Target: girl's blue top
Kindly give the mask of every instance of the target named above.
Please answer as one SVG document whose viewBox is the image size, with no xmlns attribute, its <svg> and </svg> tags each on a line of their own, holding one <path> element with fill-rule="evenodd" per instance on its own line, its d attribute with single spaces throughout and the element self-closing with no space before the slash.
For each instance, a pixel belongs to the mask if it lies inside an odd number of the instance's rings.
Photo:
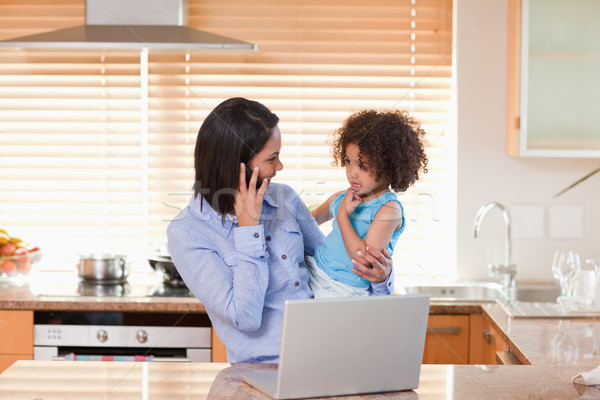
<svg viewBox="0 0 600 400">
<path fill-rule="evenodd" d="M 347 192 L 341 192 L 330 205 L 330 211 L 333 218 L 333 228 L 331 232 L 325 239 L 324 243 L 316 249 L 314 257 L 319 267 L 331 277 L 332 279 L 354 287 L 368 287 L 372 284 L 370 282 L 352 272 L 353 265 L 344 245 L 341 232 L 336 218 L 338 210 Z M 387 247 L 388 252 L 392 255 L 394 247 L 405 227 L 404 211 L 402 206 L 395 193 L 388 191 L 380 196 L 367 202 L 359 204 L 357 208 L 350 214 L 349 219 L 356 233 L 360 238 L 364 239 L 372 222 L 380 208 L 385 204 L 391 201 L 397 202 L 400 206 L 402 210 L 402 223 L 401 227 L 395 230 Z"/>
</svg>

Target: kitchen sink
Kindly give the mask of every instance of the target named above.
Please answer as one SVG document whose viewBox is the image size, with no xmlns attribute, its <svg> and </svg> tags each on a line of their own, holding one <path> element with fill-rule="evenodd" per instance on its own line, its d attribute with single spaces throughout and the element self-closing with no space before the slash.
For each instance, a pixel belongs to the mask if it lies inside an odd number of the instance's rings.
<svg viewBox="0 0 600 400">
<path fill-rule="evenodd" d="M 488 301 L 490 302 L 498 300 L 505 302 L 510 299 L 500 283 L 479 281 L 458 281 L 456 282 L 440 283 L 409 285 L 405 287 L 406 293 L 411 294 L 430 293 L 432 301 Z M 525 285 L 517 285 L 515 300 L 522 302 L 555 302 L 559 292 L 559 288 L 552 285 Z"/>
<path fill-rule="evenodd" d="M 530 285 L 517 285 L 516 299 L 514 300 L 525 302 L 547 302 L 554 303 L 560 294 L 560 288 L 556 286 L 552 285 L 537 285 L 534 284 Z"/>
<path fill-rule="evenodd" d="M 406 294 L 413 294 L 430 293 L 432 301 L 486 301 L 507 300 L 508 298 L 504 292 L 501 284 L 493 282 L 454 282 L 450 283 L 414 285 L 405 286 Z"/>
</svg>

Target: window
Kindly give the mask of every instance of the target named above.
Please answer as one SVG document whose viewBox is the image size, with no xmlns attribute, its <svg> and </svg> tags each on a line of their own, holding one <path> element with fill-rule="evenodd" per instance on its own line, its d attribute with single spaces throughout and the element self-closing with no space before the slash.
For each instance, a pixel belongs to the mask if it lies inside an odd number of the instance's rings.
<svg viewBox="0 0 600 400">
<path fill-rule="evenodd" d="M 242 96 L 261 101 L 279 115 L 283 140 L 282 159 L 284 167 L 277 180 L 293 186 L 311 207 L 346 185 L 343 169 L 332 167 L 328 137 L 351 112 L 366 108 L 407 110 L 421 122 L 428 135 L 429 172 L 410 190 L 398 196 L 405 206 L 408 225 L 395 250 L 396 273 L 414 274 L 420 265 L 427 273 L 453 275 L 454 244 L 453 203 L 454 191 L 451 79 L 452 3 L 446 0 L 308 1 L 245 1 L 189 0 L 189 26 L 259 44 L 257 52 L 149 52 L 147 56 L 136 53 L 83 51 L 79 52 L 0 51 L 0 213 L 0 226 L 42 246 L 47 261 L 90 249 L 144 253 L 147 241 L 163 236 L 169 221 L 188 203 L 193 181 L 193 151 L 197 129 L 210 110 L 227 97 Z M 0 2 L 0 39 L 83 24 L 83 1 L 61 1 L 58 9 L 44 1 Z M 49 7 L 55 15 L 30 19 L 36 13 L 42 16 Z"/>
</svg>

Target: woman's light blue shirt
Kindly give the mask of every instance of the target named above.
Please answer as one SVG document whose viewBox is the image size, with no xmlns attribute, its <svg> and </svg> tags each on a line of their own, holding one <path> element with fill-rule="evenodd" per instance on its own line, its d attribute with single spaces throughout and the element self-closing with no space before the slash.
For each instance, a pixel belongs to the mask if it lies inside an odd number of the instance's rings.
<svg viewBox="0 0 600 400">
<path fill-rule="evenodd" d="M 193 198 L 188 206 L 179 213 L 169 225 L 167 232 L 170 253 L 173 261 L 187 286 L 204 305 L 217 333 L 226 346 L 229 362 L 278 362 L 280 348 L 284 301 L 288 299 L 303 299 L 313 297 L 309 282 L 310 278 L 304 262 L 305 255 L 314 256 L 315 249 L 323 243 L 324 237 L 310 213 L 296 192 L 287 185 L 271 183 L 264 197 L 262 214 L 260 224 L 256 226 L 239 227 L 235 219 L 226 217 L 224 221 L 200 196 Z M 393 272 L 386 282 L 371 285 L 371 294 L 390 294 L 393 290 Z"/>
</svg>

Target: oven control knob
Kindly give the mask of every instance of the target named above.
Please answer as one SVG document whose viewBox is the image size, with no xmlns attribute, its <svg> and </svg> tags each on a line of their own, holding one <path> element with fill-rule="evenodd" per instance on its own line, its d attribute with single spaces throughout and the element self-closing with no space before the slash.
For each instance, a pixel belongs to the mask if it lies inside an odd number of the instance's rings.
<svg viewBox="0 0 600 400">
<path fill-rule="evenodd" d="M 99 330 L 96 335 L 97 339 L 102 343 L 106 342 L 108 338 L 108 335 L 106 331 L 104 330 Z"/>
<path fill-rule="evenodd" d="M 138 330 L 136 334 L 136 337 L 139 343 L 146 343 L 148 338 L 148 337 L 147 333 L 143 330 Z"/>
</svg>

